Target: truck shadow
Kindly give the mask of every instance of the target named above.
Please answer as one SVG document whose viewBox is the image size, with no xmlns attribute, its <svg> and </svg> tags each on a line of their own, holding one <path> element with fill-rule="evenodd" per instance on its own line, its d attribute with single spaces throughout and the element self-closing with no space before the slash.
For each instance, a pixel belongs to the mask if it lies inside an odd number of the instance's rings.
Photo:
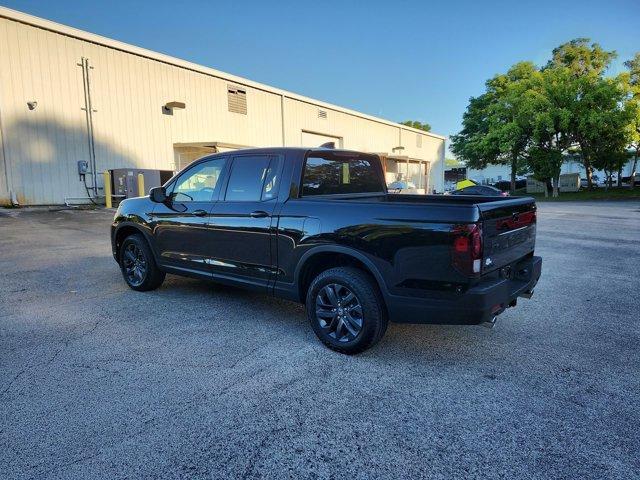
<svg viewBox="0 0 640 480">
<path fill-rule="evenodd" d="M 221 301 L 239 317 L 243 318 L 250 316 L 256 320 L 255 329 L 277 329 L 291 341 L 293 349 L 305 343 L 311 343 L 332 354 L 328 349 L 324 349 L 309 325 L 303 305 L 234 287 L 211 282 L 168 276 L 161 290 L 163 296 L 167 295 L 172 296 L 171 291 L 183 298 L 193 297 L 199 301 L 206 298 L 217 302 Z M 435 357 L 442 358 L 450 357 L 458 362 L 463 357 L 473 356 L 471 345 L 483 346 L 487 343 L 492 331 L 478 326 L 461 326 L 418 324 L 402 324 L 390 323 L 387 332 L 378 345 L 357 357 L 376 357 L 390 360 L 399 355 L 414 354 L 426 359 Z"/>
</svg>

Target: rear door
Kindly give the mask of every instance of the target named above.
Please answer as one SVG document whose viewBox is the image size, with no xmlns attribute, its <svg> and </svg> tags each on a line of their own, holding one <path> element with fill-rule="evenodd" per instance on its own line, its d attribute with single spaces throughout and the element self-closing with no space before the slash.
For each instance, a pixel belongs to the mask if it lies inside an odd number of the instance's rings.
<svg viewBox="0 0 640 480">
<path fill-rule="evenodd" d="M 271 241 L 274 241 L 272 231 L 275 226 L 271 220 L 276 206 L 283 163 L 283 158 L 278 155 L 260 154 L 234 155 L 226 184 L 219 201 L 211 211 L 208 229 L 212 243 L 210 264 L 213 275 L 221 279 L 227 279 L 260 289 L 266 288 L 270 277 L 276 270 L 276 259 L 272 257 Z"/>
<path fill-rule="evenodd" d="M 481 214 L 483 234 L 483 263 L 482 272 L 486 273 L 510 264 L 533 252 L 535 247 L 536 221 L 536 210 L 535 201 L 530 198 L 514 198 L 506 200 L 495 201 L 477 204 Z"/>
</svg>

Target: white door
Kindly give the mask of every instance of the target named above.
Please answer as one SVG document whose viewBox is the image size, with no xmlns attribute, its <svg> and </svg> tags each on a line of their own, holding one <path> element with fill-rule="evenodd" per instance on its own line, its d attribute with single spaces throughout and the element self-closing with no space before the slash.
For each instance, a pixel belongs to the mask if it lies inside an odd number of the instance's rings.
<svg viewBox="0 0 640 480">
<path fill-rule="evenodd" d="M 332 142 L 335 144 L 335 148 L 342 148 L 342 138 L 340 137 L 333 136 L 315 133 L 305 131 L 301 131 L 301 146 L 306 147 L 319 147 L 326 143 Z"/>
</svg>

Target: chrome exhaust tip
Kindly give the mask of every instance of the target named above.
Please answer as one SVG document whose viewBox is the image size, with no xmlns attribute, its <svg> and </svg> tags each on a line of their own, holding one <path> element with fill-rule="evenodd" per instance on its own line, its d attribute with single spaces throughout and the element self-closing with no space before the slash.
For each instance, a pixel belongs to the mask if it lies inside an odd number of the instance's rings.
<svg viewBox="0 0 640 480">
<path fill-rule="evenodd" d="M 480 325 L 486 328 L 490 329 L 494 328 L 495 324 L 497 320 L 497 316 L 493 316 L 492 319 L 481 323 Z"/>
</svg>

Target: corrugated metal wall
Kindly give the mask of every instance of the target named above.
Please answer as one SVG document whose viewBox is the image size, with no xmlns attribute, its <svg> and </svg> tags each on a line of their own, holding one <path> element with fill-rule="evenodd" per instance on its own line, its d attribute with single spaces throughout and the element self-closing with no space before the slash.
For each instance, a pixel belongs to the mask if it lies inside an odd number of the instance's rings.
<svg viewBox="0 0 640 480">
<path fill-rule="evenodd" d="M 375 152 L 389 152 L 402 141 L 406 149 L 404 154 L 430 160 L 435 164 L 444 157 L 444 140 L 430 136 L 423 136 L 422 147 L 418 148 L 414 132 L 290 98 L 283 98 L 280 94 L 246 86 L 247 115 L 229 112 L 227 102 L 227 86 L 236 84 L 231 81 L 4 18 L 0 18 L 0 110 L 4 146 L 8 183 L 22 204 L 60 204 L 67 197 L 86 196 L 85 189 L 77 174 L 77 160 L 88 160 L 90 155 L 86 116 L 82 58 L 88 58 L 91 95 L 97 171 L 134 166 L 140 168 L 174 169 L 175 164 L 174 143 L 218 142 L 254 146 L 278 146 L 284 143 L 289 146 L 300 145 L 302 130 L 341 137 L 345 148 Z M 174 110 L 172 116 L 162 112 L 162 106 L 171 101 L 185 102 L 187 108 Z M 0 198 L 6 203 L 8 194 L 2 172 L 0 176 Z M 327 110 L 327 118 L 319 118 L 318 108 Z M 31 111 L 27 104 L 36 100 L 37 106 Z"/>
<path fill-rule="evenodd" d="M 8 181 L 6 173 L 6 161 L 4 153 L 4 143 L 3 136 L 2 119 L 2 115 L 0 111 L 0 206 L 4 205 L 9 203 L 9 190 Z M 0 96 L 0 107 L 2 104 L 2 99 Z"/>
</svg>

